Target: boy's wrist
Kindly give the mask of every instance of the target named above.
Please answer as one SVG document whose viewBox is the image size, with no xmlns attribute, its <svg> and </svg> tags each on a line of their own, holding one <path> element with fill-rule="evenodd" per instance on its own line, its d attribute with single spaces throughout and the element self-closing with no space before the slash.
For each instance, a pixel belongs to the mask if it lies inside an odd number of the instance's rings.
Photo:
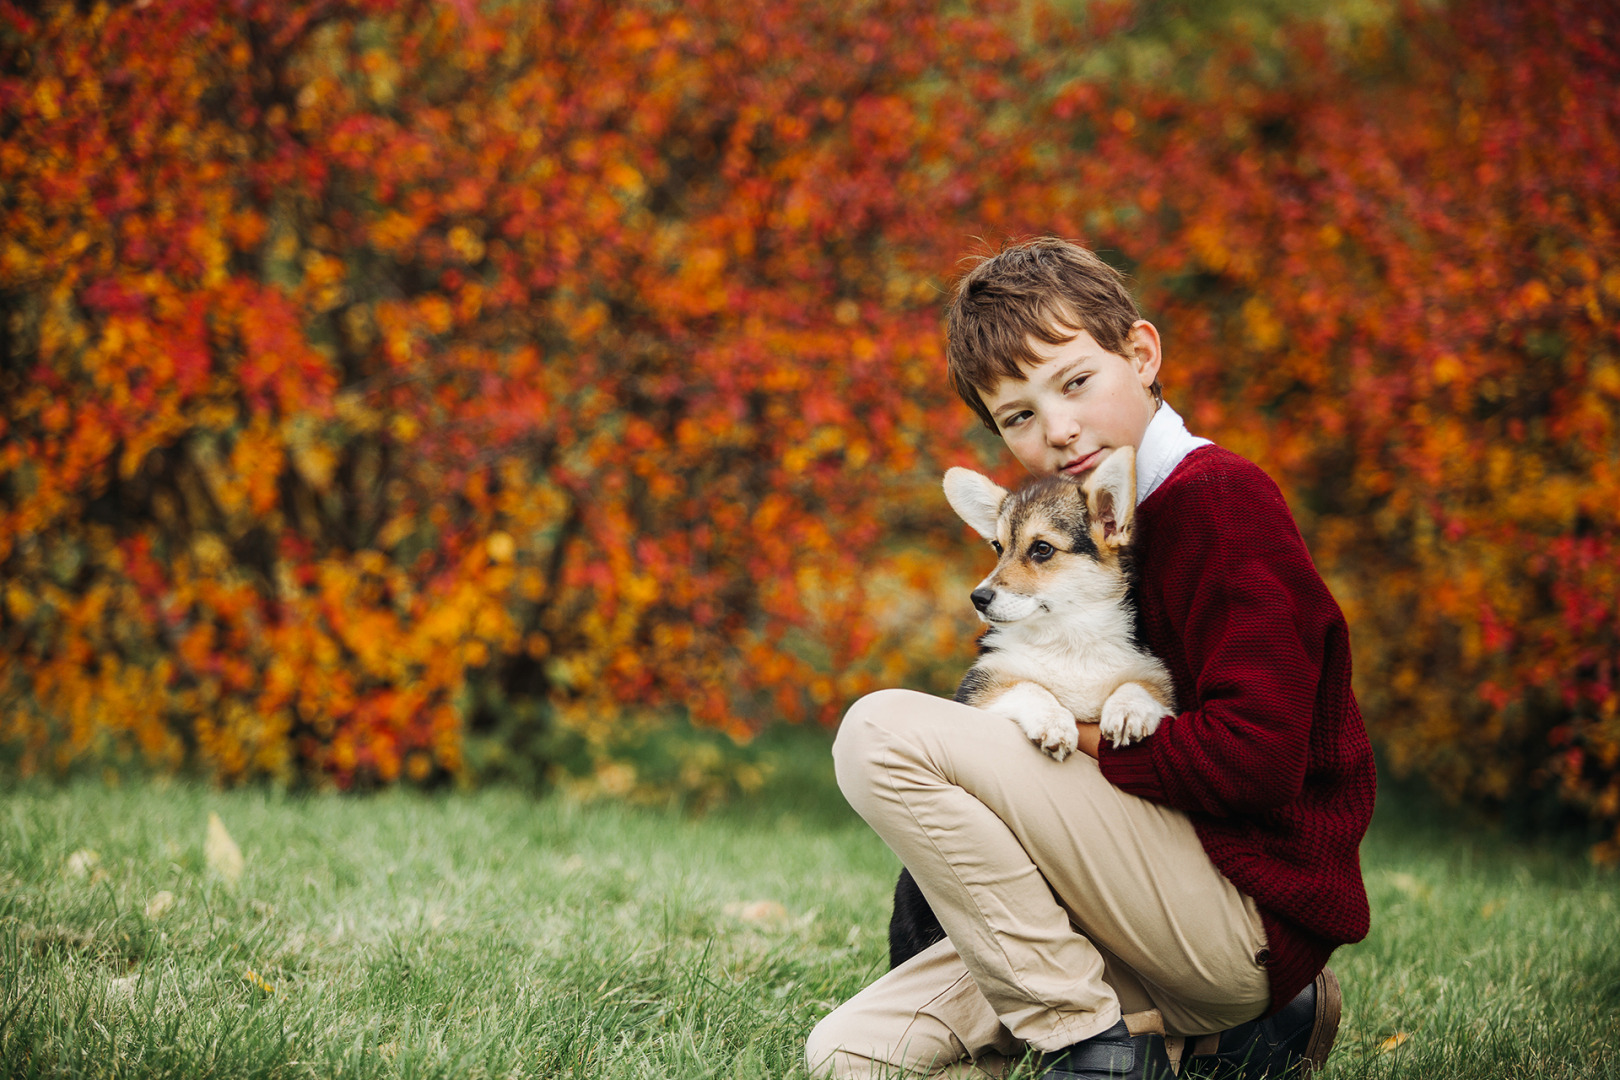
<svg viewBox="0 0 1620 1080">
<path fill-rule="evenodd" d="M 1099 754 L 1099 747 L 1101 739 L 1099 724 L 1076 721 L 1079 735 L 1078 749 L 1095 759 Z"/>
</svg>

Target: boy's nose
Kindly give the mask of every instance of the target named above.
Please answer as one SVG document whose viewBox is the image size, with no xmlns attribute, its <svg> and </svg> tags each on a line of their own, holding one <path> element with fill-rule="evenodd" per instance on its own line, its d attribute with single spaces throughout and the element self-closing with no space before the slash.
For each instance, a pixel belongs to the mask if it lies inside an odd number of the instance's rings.
<svg viewBox="0 0 1620 1080">
<path fill-rule="evenodd" d="M 1074 441 L 1078 434 L 1078 426 L 1070 422 L 1059 420 L 1051 423 L 1047 426 L 1046 434 L 1049 444 L 1055 448 L 1062 448 Z"/>
<path fill-rule="evenodd" d="M 981 612 L 985 611 L 995 596 L 995 590 L 989 587 L 980 586 L 971 593 L 971 599 L 976 609 Z"/>
</svg>

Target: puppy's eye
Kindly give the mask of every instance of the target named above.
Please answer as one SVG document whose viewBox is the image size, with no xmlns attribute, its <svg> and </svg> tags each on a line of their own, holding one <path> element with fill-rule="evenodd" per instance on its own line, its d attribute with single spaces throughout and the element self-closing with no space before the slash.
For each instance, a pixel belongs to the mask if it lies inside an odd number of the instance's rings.
<svg viewBox="0 0 1620 1080">
<path fill-rule="evenodd" d="M 1055 548 L 1049 542 L 1042 540 L 1034 543 L 1029 550 L 1030 557 L 1036 561 L 1047 561 L 1055 552 Z"/>
<path fill-rule="evenodd" d="M 991 545 L 996 554 L 999 556 L 1003 554 L 1003 547 L 999 541 L 991 540 Z"/>
</svg>

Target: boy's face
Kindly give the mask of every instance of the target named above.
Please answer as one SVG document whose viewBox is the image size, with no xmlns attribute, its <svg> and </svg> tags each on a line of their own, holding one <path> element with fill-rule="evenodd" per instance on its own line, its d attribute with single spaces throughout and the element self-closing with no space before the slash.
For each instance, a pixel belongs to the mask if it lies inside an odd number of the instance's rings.
<svg viewBox="0 0 1620 1080">
<path fill-rule="evenodd" d="M 1138 449 L 1157 406 L 1150 389 L 1159 371 L 1161 357 L 1158 333 L 1151 323 L 1137 321 L 1128 338 L 1135 351 L 1133 359 L 1105 351 L 1086 330 L 1057 346 L 1033 340 L 1029 343 L 1041 362 L 1035 366 L 1021 365 L 1025 380 L 1004 378 L 981 396 L 1010 451 L 1029 472 L 1038 475 L 1064 474 L 1077 477 L 1089 472 L 1113 449 L 1128 445 Z"/>
</svg>

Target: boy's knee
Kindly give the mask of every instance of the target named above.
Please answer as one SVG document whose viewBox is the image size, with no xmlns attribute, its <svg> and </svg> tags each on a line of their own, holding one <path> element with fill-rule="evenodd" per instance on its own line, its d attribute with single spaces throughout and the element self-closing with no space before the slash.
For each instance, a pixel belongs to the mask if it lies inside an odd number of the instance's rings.
<svg viewBox="0 0 1620 1080">
<path fill-rule="evenodd" d="M 834 1065 L 833 1059 L 838 1048 L 829 1031 L 829 1023 L 835 1014 L 830 1014 L 817 1023 L 806 1040 L 805 1049 L 805 1062 L 808 1073 L 813 1077 L 831 1076 Z"/>
<path fill-rule="evenodd" d="M 925 699 L 929 696 L 905 689 L 884 689 L 865 695 L 849 707 L 840 724 L 832 749 L 836 774 L 841 790 L 848 794 L 852 783 L 859 784 L 875 762 L 876 748 L 884 730 L 892 730 L 915 706 L 918 698 Z"/>
</svg>

